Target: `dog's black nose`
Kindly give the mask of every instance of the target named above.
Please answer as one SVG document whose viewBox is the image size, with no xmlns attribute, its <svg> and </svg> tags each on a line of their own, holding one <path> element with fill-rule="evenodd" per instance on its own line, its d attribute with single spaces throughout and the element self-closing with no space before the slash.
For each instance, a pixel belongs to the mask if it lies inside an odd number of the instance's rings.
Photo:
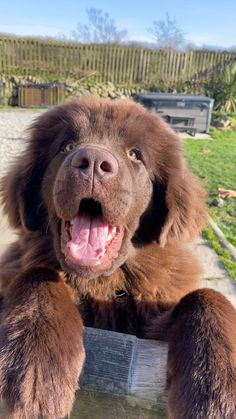
<svg viewBox="0 0 236 419">
<path fill-rule="evenodd" d="M 74 155 L 71 162 L 72 167 L 78 168 L 76 169 L 80 171 L 80 173 L 86 176 L 94 176 L 99 178 L 103 180 L 107 180 L 117 175 L 118 171 L 118 164 L 117 160 L 113 154 L 108 150 L 101 148 L 98 146 L 88 146 L 79 149 Z"/>
</svg>

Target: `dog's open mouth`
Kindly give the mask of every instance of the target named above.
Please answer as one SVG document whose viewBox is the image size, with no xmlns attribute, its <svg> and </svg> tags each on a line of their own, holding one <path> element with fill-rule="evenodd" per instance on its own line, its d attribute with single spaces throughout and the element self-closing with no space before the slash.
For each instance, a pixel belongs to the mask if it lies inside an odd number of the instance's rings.
<svg viewBox="0 0 236 419">
<path fill-rule="evenodd" d="M 104 219 L 102 215 L 102 210 L 100 204 L 90 199 L 85 199 L 81 201 L 79 213 L 71 220 L 62 220 L 61 225 L 61 245 L 62 251 L 65 255 L 66 261 L 76 265 L 91 267 L 98 267 L 101 265 L 111 265 L 112 261 L 117 258 L 122 242 L 124 231 L 123 227 L 109 225 Z"/>
</svg>

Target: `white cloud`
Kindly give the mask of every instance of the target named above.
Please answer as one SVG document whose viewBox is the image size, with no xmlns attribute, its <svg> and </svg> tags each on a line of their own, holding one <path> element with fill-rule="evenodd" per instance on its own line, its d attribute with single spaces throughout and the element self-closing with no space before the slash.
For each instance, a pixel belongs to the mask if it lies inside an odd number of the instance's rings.
<svg viewBox="0 0 236 419">
<path fill-rule="evenodd" d="M 234 42 L 229 42 L 227 39 L 226 41 L 220 32 L 218 36 L 218 34 L 206 32 L 206 33 L 200 32 L 202 33 L 188 33 L 187 37 L 189 42 L 193 42 L 197 45 L 199 46 L 204 45 L 216 46 L 227 47 L 231 47 L 233 43 Z"/>
<path fill-rule="evenodd" d="M 147 42 L 153 42 L 153 38 L 150 35 L 146 34 L 139 34 L 141 33 L 137 34 L 134 33 L 130 34 L 130 32 L 128 37 L 130 41 Z"/>
<path fill-rule="evenodd" d="M 0 25 L 0 33 L 9 33 L 18 35 L 23 36 L 53 36 L 51 37 L 57 36 L 60 34 L 66 34 L 71 31 L 68 30 L 68 29 L 55 26 L 39 25 Z"/>
</svg>

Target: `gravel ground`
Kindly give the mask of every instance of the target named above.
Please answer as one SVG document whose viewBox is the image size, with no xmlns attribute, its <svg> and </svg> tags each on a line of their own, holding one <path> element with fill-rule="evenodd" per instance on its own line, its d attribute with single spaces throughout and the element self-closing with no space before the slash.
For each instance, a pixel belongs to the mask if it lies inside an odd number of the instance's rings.
<svg viewBox="0 0 236 419">
<path fill-rule="evenodd" d="M 25 140 L 27 137 L 26 129 L 33 121 L 37 117 L 44 111 L 36 110 L 0 110 L 0 176 L 5 173 L 7 168 L 12 160 L 23 151 L 25 144 Z M 203 268 L 203 280 L 202 285 L 208 287 L 217 289 L 226 295 L 236 307 L 236 284 L 228 278 L 227 273 L 214 251 L 209 245 L 207 241 L 200 237 L 193 244 L 194 253 L 198 256 L 201 261 Z M 7 221 L 1 214 L 1 207 L 0 210 L 0 253 L 7 244 L 13 240 L 14 234 L 7 225 Z"/>
<path fill-rule="evenodd" d="M 26 129 L 34 120 L 38 116 L 42 113 L 42 111 L 36 110 L 0 110 L 0 172 L 1 176 L 6 169 L 11 161 L 23 151 L 25 142 L 27 135 Z"/>
</svg>

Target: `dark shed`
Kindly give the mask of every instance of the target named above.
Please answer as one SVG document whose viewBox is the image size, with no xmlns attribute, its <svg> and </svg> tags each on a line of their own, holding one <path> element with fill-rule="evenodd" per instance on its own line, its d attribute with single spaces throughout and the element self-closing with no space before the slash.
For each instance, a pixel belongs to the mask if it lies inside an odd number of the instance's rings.
<svg viewBox="0 0 236 419">
<path fill-rule="evenodd" d="M 164 119 L 177 131 L 186 131 L 194 134 L 197 132 L 201 132 L 208 133 L 210 125 L 211 117 L 214 101 L 215 100 L 206 96 L 182 94 L 164 93 L 143 93 L 141 94 L 136 94 L 133 99 L 140 103 L 141 103 L 155 113 L 157 113 Z"/>
</svg>

